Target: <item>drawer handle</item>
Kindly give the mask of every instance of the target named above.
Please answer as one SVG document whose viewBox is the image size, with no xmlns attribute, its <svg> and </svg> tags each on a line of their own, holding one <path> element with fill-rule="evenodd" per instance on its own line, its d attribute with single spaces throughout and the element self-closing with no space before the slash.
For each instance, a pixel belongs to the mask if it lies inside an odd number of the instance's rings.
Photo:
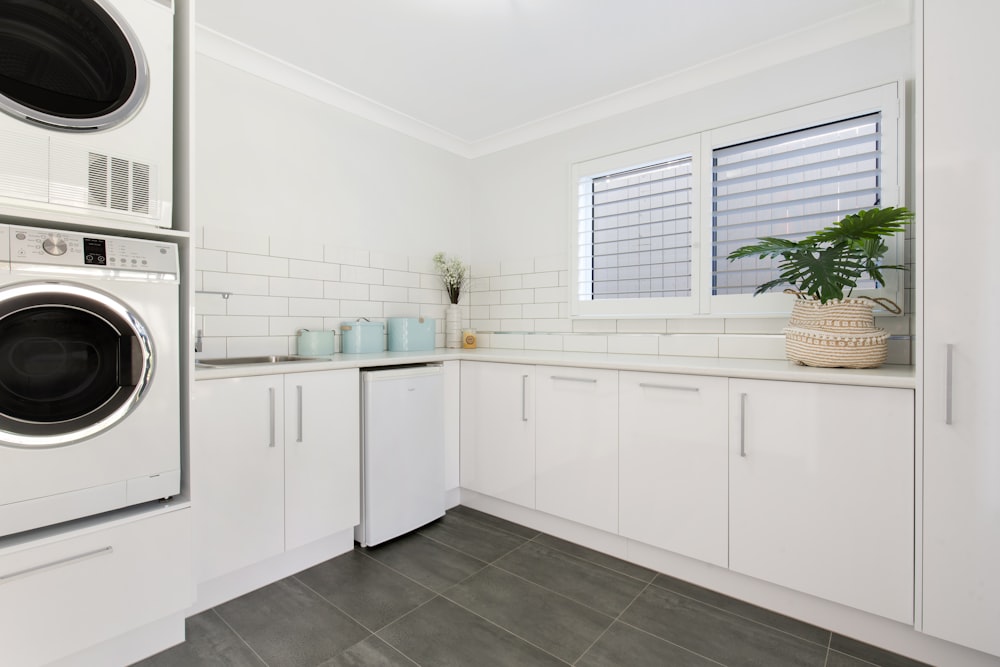
<svg viewBox="0 0 1000 667">
<path fill-rule="evenodd" d="M 740 393 L 740 457 L 747 457 L 746 440 L 747 393 Z"/>
<path fill-rule="evenodd" d="M 0 584 L 4 584 L 19 578 L 36 574 L 70 564 L 100 556 L 113 554 L 113 546 L 107 546 L 102 548 L 56 560 L 51 562 L 34 566 L 21 570 L 6 574 L 0 575 Z"/>
<path fill-rule="evenodd" d="M 697 387 L 692 387 L 672 385 L 649 383 L 640 383 L 639 388 L 651 388 L 696 393 L 701 390 Z"/>
<path fill-rule="evenodd" d="M 598 380 L 594 378 L 585 378 L 565 376 L 558 376 L 554 375 L 549 377 L 553 380 L 562 381 L 578 382 L 585 383 L 593 383 L 597 384 Z"/>
</svg>

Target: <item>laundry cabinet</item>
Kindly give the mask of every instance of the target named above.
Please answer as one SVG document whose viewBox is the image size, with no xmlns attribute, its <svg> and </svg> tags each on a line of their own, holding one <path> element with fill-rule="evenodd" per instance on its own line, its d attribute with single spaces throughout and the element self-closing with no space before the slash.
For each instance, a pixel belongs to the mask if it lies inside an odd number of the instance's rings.
<svg viewBox="0 0 1000 667">
<path fill-rule="evenodd" d="M 191 488 L 195 519 L 196 577 L 201 583 L 291 550 L 358 524 L 360 507 L 359 472 L 359 379 L 357 369 L 339 370 L 204 380 L 194 383 L 191 418 Z"/>
<path fill-rule="evenodd" d="M 913 622 L 914 499 L 913 390 L 905 389 L 742 379 L 730 379 L 729 508 L 729 565 L 731 570 L 908 624 Z"/>
<path fill-rule="evenodd" d="M 922 632 L 1000 657 L 1000 409 L 998 333 L 1000 326 L 997 292 L 1000 270 L 996 257 L 1000 234 L 995 205 L 998 171 L 996 156 L 1000 135 L 996 116 L 1000 95 L 994 76 L 1000 49 L 995 33 L 1000 19 L 1000 3 L 963 1 L 955 3 L 923 2 L 923 208 L 917 218 L 923 233 L 921 264 L 923 275 L 922 388 L 923 410 Z"/>
<path fill-rule="evenodd" d="M 538 510 L 612 533 L 618 532 L 618 370 L 545 366 L 536 366 L 536 506 Z"/>
<path fill-rule="evenodd" d="M 534 389 L 535 367 L 530 365 L 461 361 L 460 472 L 461 485 L 471 490 L 528 508 L 535 508 L 535 422 Z"/>
<path fill-rule="evenodd" d="M 620 518 L 619 535 L 722 567 L 728 564 L 728 378 L 624 371 L 619 374 L 619 416 Z"/>
</svg>

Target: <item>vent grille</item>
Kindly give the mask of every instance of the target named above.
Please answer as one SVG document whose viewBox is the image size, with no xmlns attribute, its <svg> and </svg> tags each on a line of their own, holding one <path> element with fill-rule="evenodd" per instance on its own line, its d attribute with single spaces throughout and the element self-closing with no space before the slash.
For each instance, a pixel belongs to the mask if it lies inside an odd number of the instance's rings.
<svg viewBox="0 0 1000 667">
<path fill-rule="evenodd" d="M 98 206 L 105 207 L 107 204 L 108 160 L 107 156 L 93 153 L 89 153 L 88 158 L 88 204 L 92 206 Z"/>
<path fill-rule="evenodd" d="M 118 211 L 149 215 L 151 206 L 151 169 L 150 165 L 98 153 L 90 152 L 88 156 L 88 187 L 87 200 L 89 205 Z"/>
</svg>

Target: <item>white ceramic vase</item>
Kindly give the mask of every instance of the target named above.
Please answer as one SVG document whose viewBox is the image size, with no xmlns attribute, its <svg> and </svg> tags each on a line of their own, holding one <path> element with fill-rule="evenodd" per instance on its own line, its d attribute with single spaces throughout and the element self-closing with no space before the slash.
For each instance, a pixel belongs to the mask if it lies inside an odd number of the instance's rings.
<svg viewBox="0 0 1000 667">
<path fill-rule="evenodd" d="M 445 337 L 446 347 L 454 349 L 461 347 L 461 312 L 460 307 L 456 304 L 450 304 L 446 310 Z"/>
</svg>

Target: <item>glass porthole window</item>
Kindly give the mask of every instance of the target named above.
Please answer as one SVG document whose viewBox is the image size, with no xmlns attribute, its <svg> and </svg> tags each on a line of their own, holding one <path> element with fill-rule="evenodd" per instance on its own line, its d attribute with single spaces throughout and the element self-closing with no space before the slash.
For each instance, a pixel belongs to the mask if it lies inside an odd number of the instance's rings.
<svg viewBox="0 0 1000 667">
<path fill-rule="evenodd" d="M 65 131 L 95 131 L 109 128 L 127 121 L 144 103 L 148 87 L 148 65 L 134 32 L 107 0 L 0 0 L 0 110 L 22 120 Z"/>
</svg>

